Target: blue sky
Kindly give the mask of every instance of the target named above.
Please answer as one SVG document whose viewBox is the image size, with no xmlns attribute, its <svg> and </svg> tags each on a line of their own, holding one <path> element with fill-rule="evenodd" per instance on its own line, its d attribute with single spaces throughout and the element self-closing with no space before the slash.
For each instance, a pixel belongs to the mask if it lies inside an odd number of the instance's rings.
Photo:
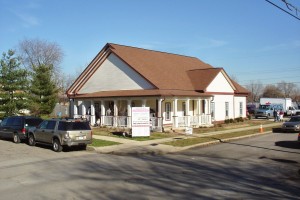
<svg viewBox="0 0 300 200">
<path fill-rule="evenodd" d="M 0 0 L 0 52 L 7 52 L 7 50 L 16 48 L 17 44 L 24 39 L 40 39 L 59 44 L 65 55 L 61 66 L 65 74 L 73 74 L 77 71 L 85 68 L 107 42 L 197 57 L 201 60 L 216 67 L 223 67 L 228 75 L 235 77 L 241 85 L 245 85 L 251 81 L 260 81 L 264 84 L 277 83 L 282 81 L 300 83 L 300 21 L 285 13 L 264 0 L 130 0 L 4 0 Z M 289 0 L 287 1 L 300 9 L 300 0 Z M 276 4 L 287 10 L 285 6 L 281 0 L 269 0 Z"/>
</svg>

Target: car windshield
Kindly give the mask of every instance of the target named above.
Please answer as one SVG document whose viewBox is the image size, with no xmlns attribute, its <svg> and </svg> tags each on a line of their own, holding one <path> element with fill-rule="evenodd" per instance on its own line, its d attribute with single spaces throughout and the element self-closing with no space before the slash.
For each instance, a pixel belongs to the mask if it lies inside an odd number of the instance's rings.
<svg viewBox="0 0 300 200">
<path fill-rule="evenodd" d="M 259 109 L 269 109 L 270 107 L 270 105 L 261 105 L 260 104 Z"/>
<path fill-rule="evenodd" d="M 88 122 L 65 122 L 61 121 L 63 122 L 59 122 L 58 130 L 66 131 L 73 130 L 91 130 L 91 129 Z"/>
<path fill-rule="evenodd" d="M 293 122 L 300 122 L 300 117 L 293 117 L 288 121 Z"/>
</svg>

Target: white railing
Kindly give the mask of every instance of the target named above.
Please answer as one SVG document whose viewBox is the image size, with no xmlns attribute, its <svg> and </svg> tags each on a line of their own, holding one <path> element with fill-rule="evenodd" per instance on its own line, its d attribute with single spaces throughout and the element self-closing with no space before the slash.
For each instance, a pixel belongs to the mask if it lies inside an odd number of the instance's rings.
<svg viewBox="0 0 300 200">
<path fill-rule="evenodd" d="M 112 116 L 103 116 L 103 125 L 108 126 L 113 126 L 114 122 L 113 124 L 114 120 L 114 117 Z"/>
<path fill-rule="evenodd" d="M 178 127 L 189 127 L 193 126 L 210 125 L 211 123 L 211 115 L 203 114 L 202 115 L 196 116 L 182 116 L 177 118 L 178 122 Z"/>
<path fill-rule="evenodd" d="M 150 126 L 151 130 L 156 130 L 154 129 L 162 128 L 162 118 L 152 117 L 150 119 Z"/>
<path fill-rule="evenodd" d="M 117 123 L 116 126 L 119 127 L 127 127 L 128 121 L 128 117 L 126 116 L 117 116 L 116 119 L 117 119 Z"/>
<path fill-rule="evenodd" d="M 211 125 L 211 115 L 203 114 L 202 115 L 196 116 L 183 116 L 174 118 L 174 122 L 176 119 L 178 123 L 178 127 L 192 127 L 206 125 Z M 131 117 L 123 116 L 102 116 L 103 122 L 101 125 L 115 127 L 131 127 Z M 151 130 L 158 129 L 163 127 L 163 122 L 162 118 L 152 117 L 150 117 L 150 126 Z"/>
</svg>

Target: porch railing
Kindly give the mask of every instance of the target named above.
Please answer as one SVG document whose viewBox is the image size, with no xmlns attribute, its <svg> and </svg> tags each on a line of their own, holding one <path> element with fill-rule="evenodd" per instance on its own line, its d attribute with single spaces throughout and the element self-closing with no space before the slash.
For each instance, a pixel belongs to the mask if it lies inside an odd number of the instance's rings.
<svg viewBox="0 0 300 200">
<path fill-rule="evenodd" d="M 209 125 L 211 124 L 211 115 L 207 114 L 201 114 L 203 115 L 191 116 L 186 116 L 178 117 L 178 127 L 190 127 L 194 126 Z"/>
</svg>

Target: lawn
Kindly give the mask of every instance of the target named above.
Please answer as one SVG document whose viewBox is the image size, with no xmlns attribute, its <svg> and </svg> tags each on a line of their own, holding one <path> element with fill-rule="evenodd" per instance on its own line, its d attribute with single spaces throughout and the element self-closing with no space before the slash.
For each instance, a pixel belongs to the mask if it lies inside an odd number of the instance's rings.
<svg viewBox="0 0 300 200">
<path fill-rule="evenodd" d="M 189 146 L 197 144 L 209 142 L 218 141 L 230 138 L 238 137 L 255 134 L 259 132 L 258 131 L 257 129 L 251 129 L 253 130 L 248 130 L 235 132 L 220 134 L 212 136 L 202 137 L 201 136 L 197 137 L 187 138 L 188 139 L 172 140 L 174 141 L 164 143 L 164 144 L 178 147 L 182 147 Z M 264 132 L 273 131 L 271 130 L 275 127 L 266 127 L 268 128 L 264 128 Z"/>
<path fill-rule="evenodd" d="M 92 144 L 88 145 L 90 146 L 97 147 L 101 147 L 115 145 L 119 144 L 121 143 L 110 141 L 102 140 L 93 138 Z"/>
</svg>

